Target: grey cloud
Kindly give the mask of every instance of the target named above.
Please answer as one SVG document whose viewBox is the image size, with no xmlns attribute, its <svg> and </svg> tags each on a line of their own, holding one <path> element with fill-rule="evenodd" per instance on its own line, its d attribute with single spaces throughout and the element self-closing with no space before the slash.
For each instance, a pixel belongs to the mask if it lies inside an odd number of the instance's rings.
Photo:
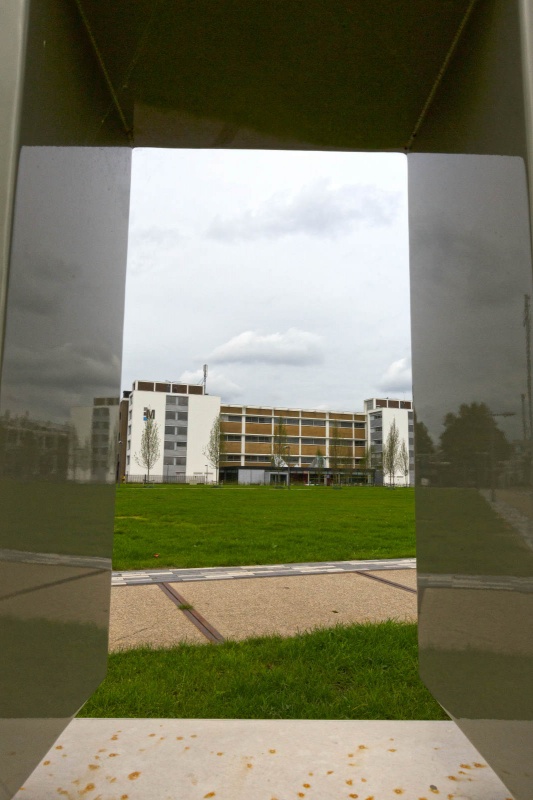
<svg viewBox="0 0 533 800">
<path fill-rule="evenodd" d="M 209 357 L 209 361 L 215 363 L 259 363 L 284 365 L 303 366 L 321 363 L 324 359 L 322 338 L 315 334 L 295 328 L 291 328 L 283 333 L 262 334 L 256 331 L 245 331 L 216 348 Z"/>
<path fill-rule="evenodd" d="M 319 237 L 332 238 L 350 233 L 359 228 L 369 226 L 381 226 L 390 224 L 396 215 L 400 202 L 400 193 L 388 192 L 374 186 L 345 185 L 337 188 L 331 186 L 329 180 L 322 180 L 304 188 L 294 195 L 282 194 L 275 195 L 253 210 L 247 210 L 239 216 L 225 220 L 216 216 L 206 233 L 210 238 L 222 241 L 251 240 L 261 238 L 280 238 L 286 236 L 301 234 Z"/>
<path fill-rule="evenodd" d="M 412 392 L 412 381 L 411 364 L 409 358 L 403 358 L 391 363 L 381 378 L 378 384 L 378 388 L 383 392 L 397 393 Z"/>
</svg>

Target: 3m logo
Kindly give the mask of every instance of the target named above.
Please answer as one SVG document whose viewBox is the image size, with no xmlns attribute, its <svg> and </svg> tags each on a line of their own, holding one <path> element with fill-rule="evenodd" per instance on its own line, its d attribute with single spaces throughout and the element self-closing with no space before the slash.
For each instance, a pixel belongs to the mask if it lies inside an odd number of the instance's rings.
<svg viewBox="0 0 533 800">
<path fill-rule="evenodd" d="M 144 408 L 143 416 L 143 420 L 146 421 L 149 419 L 155 419 L 155 410 L 147 407 Z"/>
</svg>

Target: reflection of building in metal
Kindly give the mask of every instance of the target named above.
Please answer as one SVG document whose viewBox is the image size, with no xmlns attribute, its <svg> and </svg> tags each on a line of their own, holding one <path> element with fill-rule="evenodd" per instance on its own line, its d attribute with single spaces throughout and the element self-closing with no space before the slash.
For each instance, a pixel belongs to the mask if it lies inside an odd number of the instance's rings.
<svg viewBox="0 0 533 800">
<path fill-rule="evenodd" d="M 350 483 L 368 483 L 376 465 L 368 463 L 367 453 L 369 421 L 377 422 L 384 410 L 386 426 L 396 419 L 401 435 L 409 449 L 411 462 L 410 479 L 414 474 L 412 402 L 408 401 L 371 399 L 365 402 L 365 412 L 310 410 L 221 404 L 220 398 L 204 395 L 202 386 L 134 381 L 132 392 L 125 392 L 120 411 L 120 434 L 121 446 L 119 477 L 126 475 L 129 480 L 144 475 L 148 471 L 137 462 L 145 420 L 149 414 L 159 426 L 161 441 L 159 457 L 150 471 L 153 478 L 162 480 L 215 479 L 215 470 L 208 464 L 204 453 L 215 418 L 220 413 L 223 451 L 220 466 L 220 480 L 244 483 L 285 482 L 289 466 L 293 480 L 308 483 L 332 481 L 335 473 L 337 480 Z M 376 448 L 376 460 L 380 458 L 381 447 Z M 283 442 L 278 441 L 281 422 Z M 283 455 L 275 455 L 278 448 Z"/>
<path fill-rule="evenodd" d="M 32 479 L 65 480 L 67 474 L 69 445 L 69 427 L 65 425 L 34 419 L 27 415 L 12 415 L 7 411 L 0 418 L 0 468 L 2 476 L 26 480 Z"/>
<path fill-rule="evenodd" d="M 80 406 L 72 408 L 71 416 L 68 478 L 80 482 L 110 482 L 116 479 L 117 451 L 119 428 L 119 399 L 114 397 L 95 397 L 92 406 Z"/>
<path fill-rule="evenodd" d="M 383 482 L 382 463 L 383 448 L 386 443 L 391 427 L 395 421 L 398 430 L 400 447 L 404 441 L 409 457 L 408 473 L 406 476 L 402 465 L 398 463 L 396 475 L 403 483 L 413 484 L 415 479 L 414 428 L 414 414 L 411 401 L 399 400 L 387 398 L 383 399 L 373 398 L 365 401 L 365 410 L 368 426 L 368 443 L 371 465 L 377 468 L 376 482 Z"/>
</svg>

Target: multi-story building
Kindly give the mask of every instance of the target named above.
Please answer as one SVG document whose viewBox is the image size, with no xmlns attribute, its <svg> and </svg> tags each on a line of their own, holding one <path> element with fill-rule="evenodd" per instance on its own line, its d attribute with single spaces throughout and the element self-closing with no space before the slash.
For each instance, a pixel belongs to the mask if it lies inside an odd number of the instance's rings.
<svg viewBox="0 0 533 800">
<path fill-rule="evenodd" d="M 366 481 L 366 474 L 364 470 L 366 441 L 364 413 L 326 411 L 235 405 L 221 405 L 221 427 L 224 437 L 225 452 L 221 470 L 221 479 L 252 483 L 261 483 L 287 479 L 287 467 L 291 467 L 292 479 L 306 482 L 327 481 L 333 467 L 351 476 L 350 480 Z M 277 446 L 276 440 L 279 436 L 280 425 L 283 432 L 283 456 L 273 457 Z"/>
<path fill-rule="evenodd" d="M 365 411 L 335 411 L 221 404 L 220 397 L 204 394 L 204 386 L 135 380 L 132 390 L 124 393 L 120 413 L 120 430 L 121 450 L 119 474 L 135 480 L 144 477 L 146 470 L 138 461 L 144 424 L 148 416 L 155 420 L 162 435 L 159 457 L 150 473 L 164 480 L 216 480 L 216 471 L 204 455 L 215 419 L 220 415 L 223 450 L 220 466 L 220 481 L 250 483 L 287 482 L 290 473 L 291 480 L 308 483 L 331 482 L 335 475 L 343 474 L 343 480 L 352 483 L 367 483 L 377 470 L 378 478 L 382 445 L 392 421 L 396 419 L 401 439 L 405 440 L 414 469 L 412 403 L 408 401 L 374 399 L 365 401 Z M 369 458 L 370 444 L 373 462 Z"/>
<path fill-rule="evenodd" d="M 121 430 L 122 452 L 120 461 L 123 466 L 121 473 L 130 476 L 144 476 L 147 471 L 138 461 L 141 448 L 141 439 L 146 419 L 150 416 L 155 422 L 162 435 L 159 456 L 150 471 L 153 475 L 175 480 L 185 476 L 214 479 L 213 468 L 207 463 L 204 453 L 214 421 L 220 412 L 220 397 L 204 394 L 203 386 L 149 381 L 134 381 L 131 392 L 125 392 L 125 397 L 121 404 Z"/>
<path fill-rule="evenodd" d="M 367 419 L 367 431 L 369 452 L 371 465 L 378 468 L 378 481 L 383 480 L 380 478 L 383 446 L 387 439 L 391 426 L 395 421 L 398 431 L 400 442 L 404 441 L 409 454 L 409 475 L 407 481 L 405 475 L 399 471 L 397 477 L 400 483 L 414 483 L 414 414 L 411 401 L 391 399 L 384 399 L 372 398 L 365 401 L 364 406 Z"/>
</svg>

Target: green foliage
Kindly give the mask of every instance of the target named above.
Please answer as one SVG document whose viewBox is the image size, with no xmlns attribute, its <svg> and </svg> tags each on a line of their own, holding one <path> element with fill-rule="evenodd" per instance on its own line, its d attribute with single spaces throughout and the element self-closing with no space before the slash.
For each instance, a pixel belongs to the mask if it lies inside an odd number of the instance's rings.
<svg viewBox="0 0 533 800">
<path fill-rule="evenodd" d="M 220 465 L 225 453 L 226 449 L 224 437 L 221 428 L 221 417 L 220 414 L 214 420 L 207 445 L 202 452 L 216 471 L 216 482 L 218 483 Z"/>
<path fill-rule="evenodd" d="M 330 628 L 289 638 L 274 636 L 216 645 L 184 645 L 166 650 L 140 649 L 110 655 L 108 677 L 82 710 L 79 716 L 92 717 L 290 719 L 447 719 L 446 715 L 424 686 L 418 676 L 416 624 L 389 622 Z"/>
<path fill-rule="evenodd" d="M 134 455 L 135 461 L 139 466 L 147 471 L 147 477 L 149 480 L 150 471 L 156 463 L 160 456 L 159 433 L 159 428 L 150 413 L 144 423 L 144 427 L 141 439 L 140 452 Z M 147 411 L 152 411 L 149 407 Z"/>
</svg>

